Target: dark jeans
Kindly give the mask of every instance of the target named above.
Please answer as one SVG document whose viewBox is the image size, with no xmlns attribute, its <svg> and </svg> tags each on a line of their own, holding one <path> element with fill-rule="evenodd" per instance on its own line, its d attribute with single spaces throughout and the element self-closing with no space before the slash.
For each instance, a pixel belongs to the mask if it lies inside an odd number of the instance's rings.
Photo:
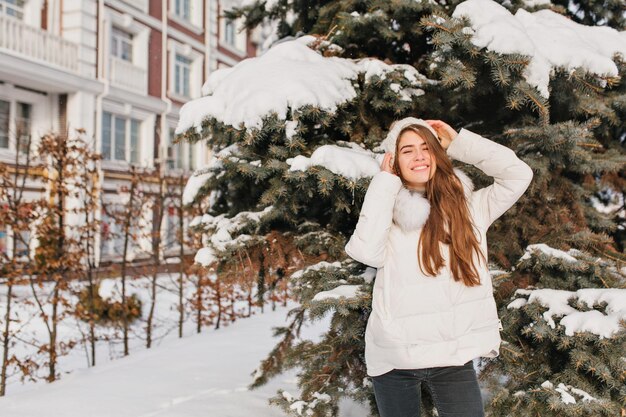
<svg viewBox="0 0 626 417">
<path fill-rule="evenodd" d="M 379 376 L 372 377 L 374 391 L 378 409 L 381 417 L 420 417 L 421 390 L 421 385 L 423 381 L 430 392 L 439 417 L 484 417 L 484 408 L 475 370 L 471 360 L 464 365 L 428 368 L 420 369 L 395 369 Z"/>
</svg>

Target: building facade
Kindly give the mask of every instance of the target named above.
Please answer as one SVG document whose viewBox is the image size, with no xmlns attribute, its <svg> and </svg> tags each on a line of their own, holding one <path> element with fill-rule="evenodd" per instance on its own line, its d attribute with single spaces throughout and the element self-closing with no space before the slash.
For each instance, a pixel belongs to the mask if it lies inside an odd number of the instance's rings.
<svg viewBox="0 0 626 417">
<path fill-rule="evenodd" d="M 211 72 L 219 68 L 232 66 L 245 58 L 256 55 L 258 48 L 250 33 L 237 30 L 241 22 L 229 21 L 221 16 L 222 8 L 231 6 L 223 1 L 181 0 L 0 0 L 0 161 L 15 165 L 19 135 L 31 135 L 34 147 L 39 137 L 48 132 L 73 132 L 76 128 L 85 129 L 86 137 L 93 138 L 93 147 L 102 157 L 100 179 L 103 205 L 117 205 L 120 190 L 128 184 L 130 167 L 150 168 L 159 167 L 169 174 L 184 175 L 203 165 L 209 157 L 205 144 L 173 144 L 173 136 L 182 104 L 200 96 L 201 87 Z M 118 241 L 102 236 L 100 259 L 113 262 L 119 254 Z M 9 250 L 12 237 L 10 225 L 0 225 L 0 250 Z M 162 236 L 170 236 L 177 222 L 173 210 L 167 210 Z M 40 184 L 33 182 L 27 185 L 27 198 L 35 199 L 45 191 Z M 103 211 L 101 219 L 109 231 L 114 227 Z M 36 239 L 30 239 L 31 243 L 29 249 L 36 245 Z M 150 246 L 148 241 L 139 246 Z"/>
</svg>

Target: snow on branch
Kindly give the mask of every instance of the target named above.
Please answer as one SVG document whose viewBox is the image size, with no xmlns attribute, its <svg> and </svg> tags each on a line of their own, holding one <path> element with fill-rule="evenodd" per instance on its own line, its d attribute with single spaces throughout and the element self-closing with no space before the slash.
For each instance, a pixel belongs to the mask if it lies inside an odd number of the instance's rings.
<svg viewBox="0 0 626 417">
<path fill-rule="evenodd" d="M 313 297 L 313 301 L 319 301 L 327 299 L 335 299 L 343 297 L 348 298 L 356 298 L 358 289 L 362 286 L 358 285 L 341 285 L 331 290 L 323 291 L 318 293 Z"/>
<path fill-rule="evenodd" d="M 528 56 L 532 59 L 524 72 L 524 76 L 528 83 L 536 87 L 545 98 L 550 97 L 548 88 L 550 76 L 557 67 L 570 72 L 580 68 L 601 78 L 618 76 L 618 69 L 613 59 L 615 53 L 626 57 L 626 33 L 607 27 L 595 27 L 579 24 L 562 15 L 546 9 L 531 13 L 521 8 L 513 15 L 506 8 L 491 0 L 467 0 L 457 6 L 453 14 L 455 18 L 466 17 L 470 19 L 473 30 L 472 44 L 502 54 L 520 54 Z"/>
<path fill-rule="evenodd" d="M 232 154 L 239 151 L 239 145 L 236 143 L 226 147 L 215 154 L 212 154 L 210 159 L 206 166 L 192 174 L 188 180 L 183 193 L 183 204 L 187 205 L 191 203 L 195 200 L 200 189 L 205 185 L 208 180 L 214 176 L 217 171 L 222 172 L 223 164 L 222 160 L 229 158 L 236 158 Z"/>
<path fill-rule="evenodd" d="M 290 278 L 295 279 L 299 278 L 305 274 L 310 271 L 317 271 L 322 269 L 331 268 L 342 268 L 342 262 L 337 261 L 330 263 L 326 261 L 320 261 L 320 262 L 306 267 L 293 273 Z"/>
<path fill-rule="evenodd" d="M 571 394 L 575 394 L 581 397 L 582 402 L 597 401 L 597 399 L 585 391 L 563 383 L 559 383 L 556 389 L 553 384 L 548 379 L 540 385 L 545 389 L 553 389 L 561 394 L 561 399 L 563 403 L 568 404 L 574 404 L 577 402 L 575 397 Z"/>
<path fill-rule="evenodd" d="M 243 211 L 231 218 L 227 218 L 225 214 L 217 216 L 212 216 L 208 214 L 203 215 L 200 221 L 193 220 L 196 226 L 202 224 L 205 228 L 215 230 L 210 235 L 209 242 L 213 248 L 221 251 L 225 250 L 227 245 L 241 242 L 251 238 L 249 235 L 243 234 L 239 236 L 233 241 L 232 234 L 253 223 L 257 223 L 266 215 L 272 211 L 273 206 L 269 206 L 258 212 Z M 215 253 L 209 248 L 203 248 L 196 255 L 196 262 L 206 266 L 215 260 Z"/>
<path fill-rule="evenodd" d="M 217 261 L 217 258 L 212 248 L 208 247 L 203 248 L 199 249 L 194 258 L 194 262 L 206 267 Z"/>
<path fill-rule="evenodd" d="M 350 148 L 334 145 L 322 145 L 315 150 L 310 157 L 299 155 L 294 158 L 290 158 L 285 161 L 290 165 L 289 171 L 305 171 L 312 166 L 322 166 L 334 173 L 355 180 L 364 177 L 371 177 L 380 171 L 380 166 L 382 161 L 381 155 L 362 148 L 358 145 L 354 143 L 349 143 Z M 377 158 L 381 159 L 379 162 Z"/>
<path fill-rule="evenodd" d="M 525 252 L 519 259 L 521 261 L 526 259 L 530 259 L 532 254 L 537 252 L 542 253 L 550 257 L 558 258 L 570 263 L 574 263 L 578 260 L 573 256 L 579 252 L 575 249 L 572 249 L 567 252 L 557 249 L 551 247 L 542 243 L 538 244 L 532 244 L 527 246 Z"/>
<path fill-rule="evenodd" d="M 204 172 L 204 173 L 191 175 L 187 181 L 183 193 L 183 204 L 189 204 L 193 202 L 197 195 L 200 189 L 213 174 L 209 172 Z"/>
<path fill-rule="evenodd" d="M 601 338 L 610 338 L 620 331 L 620 320 L 626 321 L 626 289 L 608 288 L 604 289 L 586 288 L 575 291 L 570 291 L 550 289 L 518 289 L 514 294 L 528 296 L 528 298 L 517 298 L 507 305 L 509 309 L 522 307 L 529 303 L 535 302 L 548 309 L 542 315 L 544 319 L 553 330 L 556 326 L 553 316 L 561 316 L 559 324 L 565 327 L 565 335 L 572 336 L 578 332 L 589 332 L 597 335 Z M 570 305 L 569 300 L 573 298 L 576 301 L 586 304 L 592 310 L 580 311 Z M 604 312 L 598 309 L 605 304 Z"/>
<path fill-rule="evenodd" d="M 353 84 L 361 73 L 368 80 L 375 75 L 383 79 L 391 72 L 400 71 L 411 87 L 402 91 L 399 87 L 397 93 L 404 98 L 424 94 L 418 87 L 427 79 L 413 67 L 405 64 L 389 65 L 377 59 L 367 58 L 355 60 L 336 57 L 325 57 L 307 46 L 318 39 L 308 34 L 292 41 L 282 42 L 274 46 L 261 56 L 245 59 L 232 68 L 220 69 L 211 74 L 202 89 L 204 97 L 188 102 L 182 107 L 176 133 L 183 133 L 192 128 L 201 131 L 202 122 L 208 118 L 214 118 L 225 124 L 236 128 L 259 129 L 265 116 L 275 113 L 282 119 L 286 119 L 289 109 L 296 109 L 306 106 L 314 106 L 328 112 L 334 112 L 338 106 L 355 98 L 357 94 Z"/>
</svg>

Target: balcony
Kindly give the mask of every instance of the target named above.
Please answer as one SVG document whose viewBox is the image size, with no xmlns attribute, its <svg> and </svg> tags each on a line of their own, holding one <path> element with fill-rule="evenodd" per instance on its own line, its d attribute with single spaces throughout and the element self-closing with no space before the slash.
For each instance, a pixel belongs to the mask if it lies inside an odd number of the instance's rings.
<svg viewBox="0 0 626 417">
<path fill-rule="evenodd" d="M 147 95 L 147 71 L 132 64 L 132 63 L 116 57 L 110 56 L 110 81 L 112 86 L 131 91 L 138 94 Z"/>
<path fill-rule="evenodd" d="M 30 26 L 15 18 L 0 15 L 0 52 L 7 52 L 25 57 L 32 60 L 52 65 L 74 73 L 78 72 L 78 45 L 74 43 L 35 27 Z"/>
</svg>

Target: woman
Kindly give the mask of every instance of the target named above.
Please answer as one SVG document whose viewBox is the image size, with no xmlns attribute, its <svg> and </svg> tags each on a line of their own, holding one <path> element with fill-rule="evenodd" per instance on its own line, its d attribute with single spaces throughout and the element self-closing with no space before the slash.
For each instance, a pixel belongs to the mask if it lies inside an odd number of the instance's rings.
<svg viewBox="0 0 626 417">
<path fill-rule="evenodd" d="M 377 404 L 381 417 L 419 417 L 420 389 L 422 381 L 430 391 L 439 416 L 475 417 L 484 415 L 482 400 L 472 360 L 479 357 L 495 358 L 499 355 L 501 325 L 497 313 L 487 261 L 486 233 L 489 226 L 519 199 L 532 180 L 533 171 L 508 148 L 464 129 L 458 133 L 443 121 L 409 118 L 394 122 L 382 146 L 386 152 L 379 172 L 373 177 L 366 194 L 355 231 L 344 249 L 351 258 L 378 269 L 373 292 L 372 309 L 365 333 L 367 374 L 372 377 Z M 459 169 L 453 168 L 450 158 L 473 165 L 494 178 L 494 184 L 474 192 L 472 181 Z"/>
</svg>

